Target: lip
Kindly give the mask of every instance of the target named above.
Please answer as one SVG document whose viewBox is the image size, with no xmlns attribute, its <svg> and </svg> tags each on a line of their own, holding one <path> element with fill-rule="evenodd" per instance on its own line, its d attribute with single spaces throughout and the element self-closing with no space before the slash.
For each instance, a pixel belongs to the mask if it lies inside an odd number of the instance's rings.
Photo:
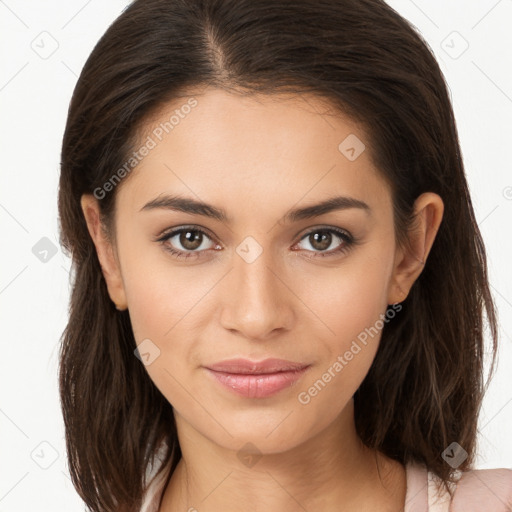
<svg viewBox="0 0 512 512">
<path fill-rule="evenodd" d="M 260 361 L 253 361 L 245 359 L 231 359 L 204 367 L 215 380 L 236 394 L 250 398 L 265 398 L 273 395 L 296 383 L 311 365 L 273 358 Z"/>
</svg>

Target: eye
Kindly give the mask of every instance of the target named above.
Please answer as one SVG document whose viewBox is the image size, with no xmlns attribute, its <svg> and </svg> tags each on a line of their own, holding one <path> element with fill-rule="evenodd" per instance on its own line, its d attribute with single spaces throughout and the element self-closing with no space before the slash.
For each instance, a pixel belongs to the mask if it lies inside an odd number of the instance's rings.
<svg viewBox="0 0 512 512">
<path fill-rule="evenodd" d="M 220 245 L 214 243 L 209 235 L 203 230 L 194 226 L 188 227 L 184 226 L 164 233 L 155 240 L 160 242 L 169 253 L 178 259 L 184 259 L 192 257 L 200 257 L 202 252 L 212 249 L 221 249 Z M 312 257 L 323 257 L 336 256 L 349 250 L 356 242 L 355 238 L 346 231 L 336 228 L 317 228 L 305 234 L 297 246 L 305 240 L 312 249 L 305 248 L 306 252 L 314 253 Z M 336 245 L 337 239 L 339 243 Z"/>
<path fill-rule="evenodd" d="M 198 253 L 212 248 L 206 240 L 212 240 L 205 231 L 194 227 L 184 227 L 165 233 L 156 240 L 162 243 L 167 251 L 177 258 L 186 258 L 199 256 Z"/>
<path fill-rule="evenodd" d="M 349 233 L 337 228 L 318 228 L 307 233 L 302 238 L 300 243 L 305 240 L 312 248 L 312 250 L 305 248 L 310 252 L 318 253 L 310 257 L 323 257 L 334 256 L 349 250 L 355 242 L 355 239 Z M 336 240 L 342 241 L 336 245 Z M 327 251 L 328 248 L 332 249 Z"/>
</svg>

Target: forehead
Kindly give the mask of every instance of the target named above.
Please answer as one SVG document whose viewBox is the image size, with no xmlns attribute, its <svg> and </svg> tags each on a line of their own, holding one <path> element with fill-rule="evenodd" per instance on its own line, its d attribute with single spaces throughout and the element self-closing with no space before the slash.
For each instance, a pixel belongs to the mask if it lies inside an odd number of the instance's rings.
<svg viewBox="0 0 512 512">
<path fill-rule="evenodd" d="M 219 203 L 228 199 L 241 201 L 248 207 L 268 208 L 276 204 L 292 204 L 307 198 L 327 194 L 351 195 L 363 200 L 373 197 L 373 203 L 385 188 L 385 182 L 373 165 L 369 153 L 370 143 L 362 126 L 345 116 L 325 99 L 311 94 L 280 94 L 243 96 L 218 89 L 206 88 L 185 94 L 155 111 L 142 127 L 136 151 L 144 146 L 148 148 L 119 192 L 136 208 L 141 208 L 145 202 L 163 193 L 180 193 Z"/>
</svg>

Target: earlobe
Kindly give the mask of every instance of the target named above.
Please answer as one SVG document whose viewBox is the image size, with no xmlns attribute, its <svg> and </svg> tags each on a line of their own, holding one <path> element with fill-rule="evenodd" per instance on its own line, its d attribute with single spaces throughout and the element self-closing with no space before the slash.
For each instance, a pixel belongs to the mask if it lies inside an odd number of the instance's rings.
<svg viewBox="0 0 512 512">
<path fill-rule="evenodd" d="M 409 244 L 397 250 L 394 269 L 388 297 L 388 304 L 402 302 L 407 296 L 412 286 L 423 270 L 443 217 L 444 205 L 440 196 L 431 192 L 427 192 L 420 195 L 416 200 L 414 206 L 415 222 L 408 235 Z"/>
<path fill-rule="evenodd" d="M 81 206 L 87 225 L 89 233 L 94 244 L 103 275 L 105 279 L 110 297 L 117 309 L 121 311 L 127 308 L 127 303 L 119 263 L 115 256 L 112 244 L 105 235 L 100 217 L 100 210 L 98 201 L 93 195 L 85 194 L 81 198 Z"/>
</svg>

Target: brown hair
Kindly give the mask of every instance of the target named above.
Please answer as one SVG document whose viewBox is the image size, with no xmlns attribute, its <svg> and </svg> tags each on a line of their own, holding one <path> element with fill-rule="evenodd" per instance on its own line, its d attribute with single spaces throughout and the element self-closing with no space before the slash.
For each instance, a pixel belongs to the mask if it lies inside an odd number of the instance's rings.
<svg viewBox="0 0 512 512">
<path fill-rule="evenodd" d="M 171 475 L 181 455 L 171 406 L 159 391 L 134 353 L 135 343 L 128 312 L 117 312 L 110 298 L 80 205 L 81 194 L 91 194 L 109 180 L 134 150 L 138 132 L 149 115 L 190 87 L 205 85 L 244 93 L 310 92 L 329 100 L 338 110 L 366 127 L 372 161 L 391 185 L 397 240 L 403 244 L 412 221 L 413 201 L 425 190 L 439 194 L 445 203 L 444 216 L 426 264 L 395 319 L 384 327 L 375 362 L 354 397 L 357 430 L 363 442 L 400 462 L 421 461 L 447 483 L 453 476 L 453 470 L 440 455 L 454 440 L 464 448 L 469 456 L 457 469 L 467 470 L 474 464 L 478 414 L 487 384 L 483 385 L 484 312 L 488 322 L 493 345 L 492 374 L 497 350 L 497 320 L 488 282 L 485 249 L 474 214 L 463 167 L 455 121 L 444 78 L 430 48 L 413 27 L 382 0 L 138 0 L 132 3 L 106 31 L 84 66 L 71 101 L 63 143 L 59 197 L 61 244 L 72 257 L 73 279 L 68 326 L 63 334 L 60 358 L 60 390 L 71 478 L 78 492 L 92 511 L 138 510 L 147 481 L 145 473 L 162 441 L 169 446 L 162 465 L 171 464 Z M 113 218 L 116 188 L 99 201 L 105 226 Z"/>
</svg>

